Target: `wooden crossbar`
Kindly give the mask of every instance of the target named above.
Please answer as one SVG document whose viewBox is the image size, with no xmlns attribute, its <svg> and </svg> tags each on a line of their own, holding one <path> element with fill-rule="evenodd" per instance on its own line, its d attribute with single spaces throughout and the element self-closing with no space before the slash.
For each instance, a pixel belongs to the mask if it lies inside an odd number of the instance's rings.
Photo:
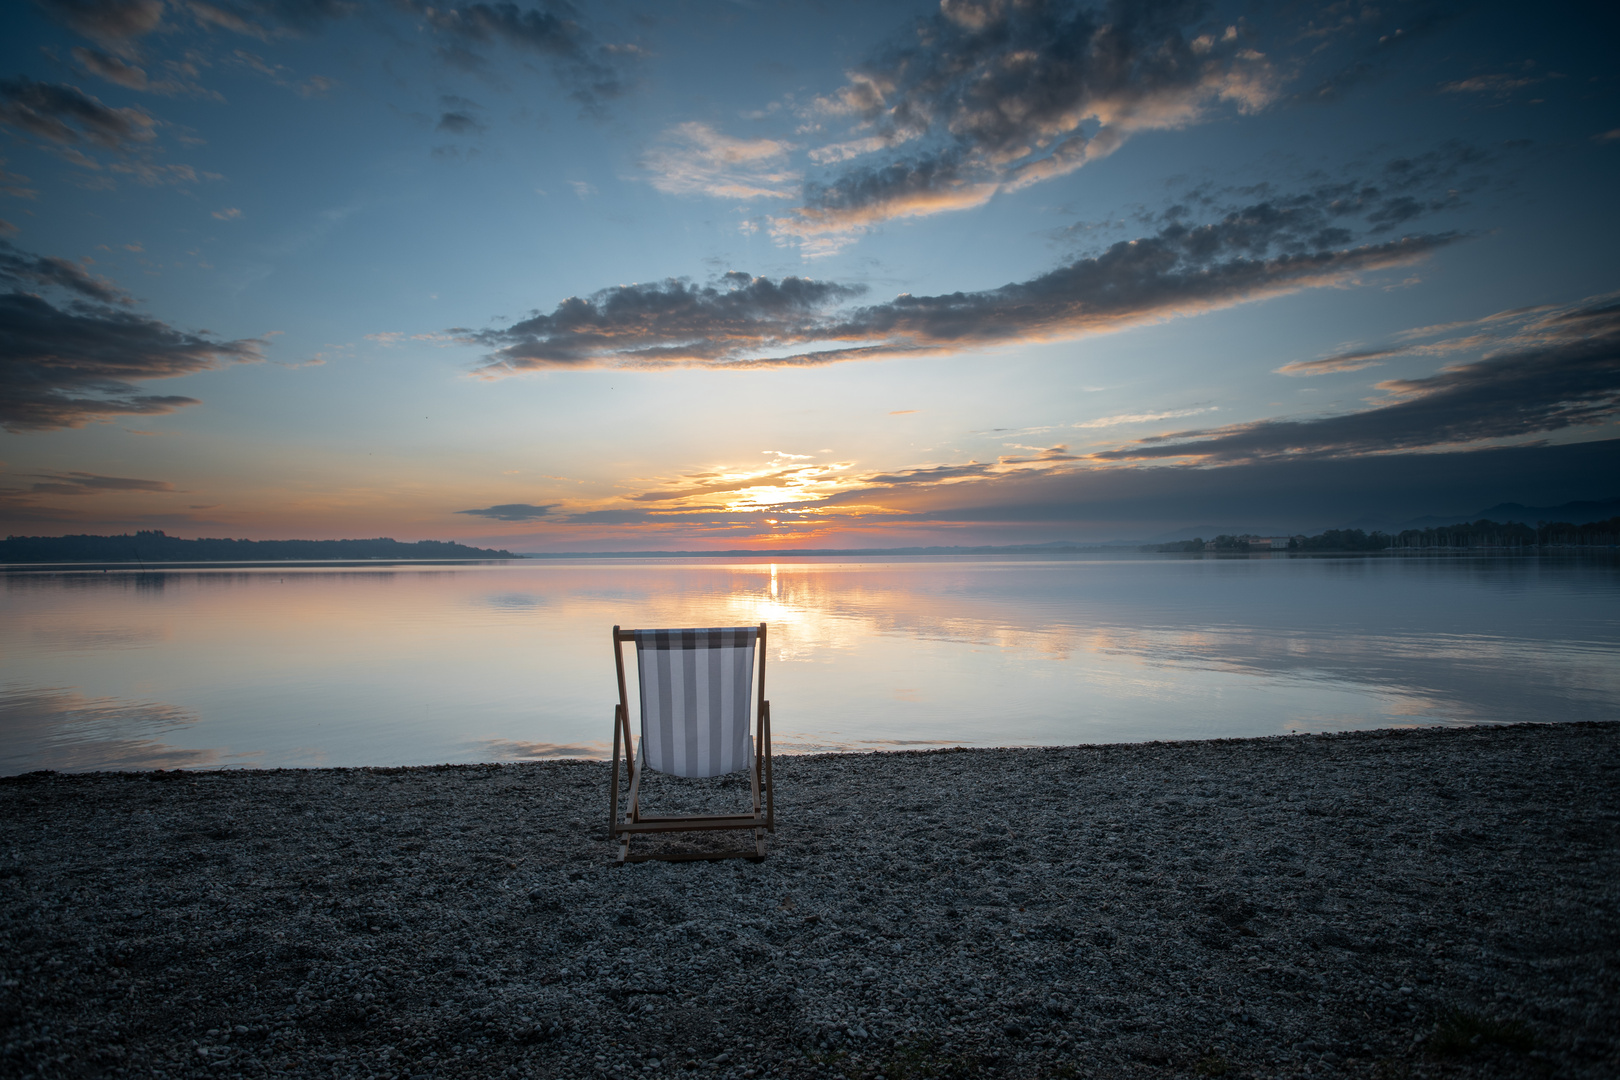
<svg viewBox="0 0 1620 1080">
<path fill-rule="evenodd" d="M 743 816 L 726 819 L 700 819 L 694 818 L 657 820 L 644 818 L 637 822 L 620 823 L 615 830 L 619 833 L 640 833 L 725 830 L 763 828 L 765 819 Z"/>
</svg>

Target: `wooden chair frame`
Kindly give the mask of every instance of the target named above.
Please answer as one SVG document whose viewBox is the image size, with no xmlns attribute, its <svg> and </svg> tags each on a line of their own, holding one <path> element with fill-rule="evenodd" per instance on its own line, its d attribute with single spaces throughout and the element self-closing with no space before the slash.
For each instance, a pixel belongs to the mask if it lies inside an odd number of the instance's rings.
<svg viewBox="0 0 1620 1080">
<path fill-rule="evenodd" d="M 770 703 L 765 697 L 767 625 L 760 623 L 756 643 L 758 675 L 753 759 L 749 768 L 752 800 L 752 813 L 729 815 L 651 816 L 641 814 L 639 800 L 646 751 L 633 740 L 622 643 L 635 640 L 636 631 L 612 627 L 619 698 L 614 714 L 613 767 L 610 784 L 611 803 L 609 840 L 619 840 L 618 862 L 714 860 L 741 856 L 757 862 L 766 856 L 765 832 L 774 832 L 774 793 L 770 739 Z M 636 834 L 711 830 L 753 830 L 754 847 L 730 851 L 631 855 L 630 840 Z M 620 795 L 620 773 L 621 741 L 628 782 L 628 812 L 621 818 Z"/>
</svg>

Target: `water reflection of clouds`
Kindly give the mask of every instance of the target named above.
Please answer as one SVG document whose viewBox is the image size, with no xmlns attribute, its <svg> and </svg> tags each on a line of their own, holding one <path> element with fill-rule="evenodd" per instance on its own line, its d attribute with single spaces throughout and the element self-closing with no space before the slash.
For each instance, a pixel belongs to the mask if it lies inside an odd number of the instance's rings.
<svg viewBox="0 0 1620 1080">
<path fill-rule="evenodd" d="M 62 651 L 98 651 L 156 646 L 170 637 L 169 628 L 159 625 L 90 625 L 57 623 L 30 627 L 30 636 L 37 647 Z"/>
<path fill-rule="evenodd" d="M 604 760 L 610 758 L 611 750 L 605 741 L 594 741 L 566 744 L 500 739 L 487 739 L 473 744 L 484 753 L 476 760 L 487 761 L 524 761 L 575 758 Z"/>
<path fill-rule="evenodd" d="M 0 676 L 16 686 L 0 719 L 0 768 L 197 767 L 246 758 L 175 746 L 196 716 L 146 699 L 185 701 L 208 719 L 190 738 L 265 751 L 258 764 L 284 766 L 607 757 L 613 689 L 608 627 L 770 624 L 770 696 L 778 753 L 963 745 L 1020 745 L 1237 736 L 1406 724 L 1610 718 L 1620 700 L 1615 569 L 1589 561 L 1501 560 L 1491 563 L 1103 560 L 529 562 L 477 567 L 276 567 L 165 571 L 163 592 L 141 591 L 137 571 L 4 581 L 8 611 L 0 626 Z"/>
<path fill-rule="evenodd" d="M 484 595 L 481 599 L 483 605 L 498 611 L 518 613 L 531 611 L 545 606 L 548 601 L 545 596 L 527 592 L 503 592 Z"/>
<path fill-rule="evenodd" d="M 852 649 L 878 635 L 957 645 L 1056 661 L 1106 657 L 1139 665 L 1138 670 L 1087 666 L 1086 686 L 1140 697 L 1173 696 L 1205 671 L 1369 695 L 1377 713 L 1424 723 L 1477 723 L 1609 718 L 1620 695 L 1620 674 L 1612 643 L 1570 641 L 1542 611 L 1518 623 L 1499 612 L 1471 635 L 1454 632 L 1467 615 L 1427 601 L 1390 595 L 1389 567 L 1348 560 L 1317 564 L 1288 603 L 1269 602 L 1259 611 L 1211 602 L 1211 597 L 1096 596 L 1057 575 L 1034 595 L 1021 579 L 1040 575 L 1040 568 L 1027 565 L 962 568 L 911 565 L 852 567 L 800 564 L 772 567 L 768 591 L 756 585 L 733 595 L 735 608 L 772 623 L 773 660 L 813 659 L 829 650 Z M 1591 563 L 1551 567 L 1501 560 L 1401 569 L 1420 589 L 1461 584 L 1501 596 L 1550 600 L 1570 584 L 1559 571 L 1591 571 Z M 1366 589 L 1383 605 L 1321 627 L 1313 604 L 1332 606 L 1334 598 L 1311 593 L 1324 576 L 1334 588 Z M 1367 726 L 1363 713 L 1301 717 L 1314 731 Z M 1124 564 L 1115 571 L 1141 579 L 1163 569 L 1162 564 Z M 918 701 L 916 690 L 893 689 L 891 699 Z M 1613 575 L 1599 566 L 1596 580 L 1613 592 Z"/>
<path fill-rule="evenodd" d="M 798 733 L 791 737 L 773 739 L 773 753 L 781 755 L 794 755 L 889 750 L 921 750 L 974 745 L 973 741 L 958 739 L 912 739 L 851 737 L 839 732 Z"/>
<path fill-rule="evenodd" d="M 1116 631 L 1112 636 L 1117 650 L 1170 670 L 1216 670 L 1310 684 L 1330 684 L 1358 688 L 1380 695 L 1382 709 L 1391 715 L 1476 723 L 1608 719 L 1620 697 L 1620 678 L 1612 648 L 1508 639 L 1489 635 L 1392 634 L 1385 636 L 1266 634 L 1242 627 L 1191 635 Z"/>
<path fill-rule="evenodd" d="M 122 701 L 111 698 L 88 698 L 72 690 L 10 688 L 0 693 L 0 771 L 10 774 L 39 769 L 70 771 L 220 767 L 228 762 L 218 748 L 189 749 L 176 746 L 164 739 L 197 723 L 196 715 L 163 703 Z M 255 755 L 228 755 L 231 763 L 244 764 Z"/>
</svg>

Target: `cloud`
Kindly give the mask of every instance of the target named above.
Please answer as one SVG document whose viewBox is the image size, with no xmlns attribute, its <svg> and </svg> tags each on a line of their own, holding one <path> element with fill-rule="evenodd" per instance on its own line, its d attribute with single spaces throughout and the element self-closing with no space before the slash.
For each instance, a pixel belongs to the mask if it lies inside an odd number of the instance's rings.
<svg viewBox="0 0 1620 1080">
<path fill-rule="evenodd" d="M 154 138 L 154 118 L 137 108 L 110 108 L 72 85 L 40 83 L 24 77 L 16 80 L 0 80 L 0 122 L 62 145 L 73 145 L 87 141 L 116 151 L 129 152 Z"/>
<path fill-rule="evenodd" d="M 1413 204 L 1407 219 L 1447 210 L 1479 180 L 1466 171 L 1489 163 L 1491 157 L 1464 143 L 1450 143 L 1424 154 L 1392 160 L 1364 179 L 1333 180 L 1299 192 L 1278 192 L 1265 185 L 1247 191 L 1254 200 L 1215 211 L 1217 220 L 1191 224 L 1187 205 L 1173 205 L 1158 216 L 1157 233 L 1122 242 L 1033 279 L 981 292 L 922 297 L 903 294 L 884 304 L 838 310 L 864 290 L 859 287 L 792 277 L 775 282 L 736 271 L 705 287 L 674 279 L 605 289 L 504 328 L 456 331 L 466 340 L 495 348 L 482 372 L 491 376 L 547 367 L 802 366 L 854 360 L 933 355 L 1008 344 L 1069 340 L 1314 287 L 1349 282 L 1364 273 L 1410 264 L 1458 238 L 1449 233 L 1415 235 L 1381 243 L 1355 243 L 1386 233 L 1393 205 Z M 1198 192 L 1197 204 L 1218 205 L 1207 192 Z"/>
<path fill-rule="evenodd" d="M 883 520 L 886 530 L 913 528 L 932 522 L 1005 529 L 985 538 L 1013 542 L 1052 538 L 1131 539 L 1205 521 L 1313 532 L 1371 517 L 1387 526 L 1421 515 L 1454 514 L 1461 518 L 1501 501 L 1559 502 L 1592 497 L 1593 492 L 1610 490 L 1620 464 L 1620 439 L 1562 445 L 1501 447 L 1458 452 L 1402 452 L 1354 457 L 1279 457 L 1250 462 L 1203 465 L 1146 464 L 1129 467 L 1090 467 L 1012 472 L 950 484 L 897 486 L 879 492 L 857 487 L 828 501 L 833 503 L 878 500 L 892 513 Z"/>
<path fill-rule="evenodd" d="M 10 173 L 5 170 L 5 159 L 0 158 L 0 193 L 11 197 L 32 200 L 37 198 L 38 190 L 24 186 L 29 182 L 29 178 L 20 174 Z"/>
<path fill-rule="evenodd" d="M 1489 94 L 1499 98 L 1508 98 L 1516 91 L 1545 81 L 1544 77 L 1535 76 L 1527 73 L 1533 68 L 1528 64 L 1518 72 L 1486 74 L 1440 84 L 1439 90 L 1443 93 Z"/>
<path fill-rule="evenodd" d="M 232 7 L 207 3 L 202 0 L 188 0 L 186 10 L 200 24 L 211 29 L 221 29 L 267 42 L 278 36 L 278 28 L 254 21 L 249 15 Z"/>
<path fill-rule="evenodd" d="M 262 340 L 221 341 L 204 332 L 182 332 L 161 321 L 110 305 L 107 301 L 129 303 L 124 293 L 60 260 L 37 258 L 6 246 L 0 254 L 0 286 L 28 281 L 64 290 L 76 297 L 61 308 L 38 295 L 22 291 L 0 292 L 0 426 L 15 432 L 79 427 L 97 418 L 126 414 L 145 415 L 167 413 L 198 401 L 187 396 L 141 394 L 134 383 L 189 374 L 230 363 L 262 360 Z"/>
<path fill-rule="evenodd" d="M 1395 68 L 1391 61 L 1409 46 L 1441 30 L 1468 8 L 1445 0 L 1416 0 L 1410 3 L 1380 7 L 1369 5 L 1358 8 L 1335 4 L 1325 5 L 1310 13 L 1301 40 L 1315 39 L 1312 53 L 1329 48 L 1331 38 L 1344 38 L 1354 55 L 1348 59 L 1334 59 L 1334 70 L 1313 80 L 1311 87 L 1295 96 L 1297 101 L 1324 104 L 1338 101 L 1357 85 L 1376 80 Z M 1339 57 L 1337 52 L 1327 52 L 1327 57 Z"/>
<path fill-rule="evenodd" d="M 911 485 L 932 485 L 960 480 L 985 478 L 994 474 L 995 470 L 993 465 L 972 460 L 964 464 L 944 464 L 903 469 L 885 473 L 870 474 L 859 477 L 861 487 L 881 486 L 888 487 Z"/>
<path fill-rule="evenodd" d="M 481 509 L 472 509 L 457 511 L 455 513 L 489 518 L 501 521 L 516 522 L 537 520 L 547 516 L 561 504 L 534 505 L 530 504 L 502 504 Z"/>
<path fill-rule="evenodd" d="M 117 477 L 108 477 L 82 472 L 41 474 L 47 478 L 31 484 L 30 492 L 38 494 L 81 495 L 112 491 L 174 492 L 176 487 L 171 482 Z"/>
<path fill-rule="evenodd" d="M 344 18 L 361 10 L 363 5 L 353 0 L 217 0 L 213 3 L 202 0 L 184 0 L 178 6 L 206 28 L 224 30 L 267 42 L 280 38 L 311 33 L 324 22 Z"/>
<path fill-rule="evenodd" d="M 893 218 L 931 214 L 978 205 L 999 190 L 1013 190 L 1063 175 L 1111 153 L 1136 132 L 1184 127 L 1200 121 L 1221 103 L 1245 112 L 1261 109 L 1275 97 L 1277 80 L 1267 59 L 1251 47 L 1237 25 L 1199 25 L 1200 7 L 1177 0 L 1111 3 L 1096 9 L 1062 1 L 1010 3 L 999 0 L 943 0 L 939 13 L 920 22 L 912 39 L 890 45 L 850 72 L 845 87 L 820 104 L 829 114 L 850 116 L 858 122 L 857 136 L 824 149 L 812 159 L 840 161 L 909 145 L 906 155 L 876 164 L 853 167 L 824 181 L 806 185 L 804 203 L 773 223 L 777 235 L 807 239 L 850 233 Z"/>
<path fill-rule="evenodd" d="M 543 0 L 531 7 L 508 2 L 441 5 L 415 0 L 370 5 L 356 0 L 171 0 L 167 10 L 209 31 L 225 31 L 267 43 L 317 32 L 323 25 L 368 10 L 380 13 L 390 8 L 415 16 L 430 34 L 443 61 L 467 71 L 484 72 L 491 66 L 478 48 L 499 44 L 546 58 L 553 73 L 588 112 L 600 112 L 604 103 L 626 92 L 625 65 L 641 53 L 634 46 L 601 42 L 567 0 Z M 74 49 L 74 59 L 89 72 L 130 89 L 169 94 L 183 92 L 219 97 L 191 83 L 171 78 L 155 80 L 140 65 L 135 39 L 159 29 L 166 9 L 162 0 L 34 0 L 52 16 L 99 43 L 105 51 Z M 235 59 L 306 97 L 319 97 L 339 84 L 319 74 L 297 82 L 287 69 L 240 50 Z"/>
<path fill-rule="evenodd" d="M 637 525 L 659 520 L 658 516 L 655 512 L 641 509 L 613 509 L 607 510 L 581 511 L 570 513 L 565 520 L 565 524 L 592 525 Z"/>
<path fill-rule="evenodd" d="M 813 242 L 808 254 L 829 254 L 838 250 L 848 239 L 829 239 L 826 234 L 850 234 L 891 219 L 926 216 L 944 212 L 971 209 L 990 201 L 1000 185 L 992 180 L 977 179 L 960 154 L 952 153 L 849 172 L 834 186 L 809 185 L 807 204 L 791 210 L 792 217 L 771 218 L 771 232 L 777 236 L 790 236 Z"/>
<path fill-rule="evenodd" d="M 496 348 L 481 371 L 490 376 L 554 367 L 643 367 L 704 366 L 739 368 L 817 365 L 851 360 L 936 355 L 1017 343 L 1068 340 L 1354 279 L 1359 274 L 1410 264 L 1456 239 L 1450 235 L 1426 235 L 1344 249 L 1311 249 L 1287 212 L 1268 203 L 1196 229 L 1173 221 L 1154 236 L 1116 244 L 1096 257 L 1082 258 L 1036 278 L 981 292 L 918 297 L 905 293 L 887 302 L 839 312 L 835 306 L 859 294 L 860 288 L 800 278 L 772 280 L 733 271 L 715 284 L 699 287 L 680 280 L 617 287 L 565 301 L 554 310 L 501 329 L 464 332 L 467 340 Z"/>
<path fill-rule="evenodd" d="M 36 4 L 53 17 L 86 37 L 116 45 L 123 45 L 156 29 L 161 23 L 164 11 L 162 0 L 35 0 Z"/>
<path fill-rule="evenodd" d="M 1525 308 L 1428 330 L 1462 335 L 1413 347 L 1434 356 L 1466 347 L 1486 354 L 1474 362 L 1449 365 L 1430 377 L 1381 382 L 1386 400 L 1355 413 L 1313 420 L 1271 420 L 1155 435 L 1114 450 L 1078 453 L 1065 444 L 1009 447 L 1024 452 L 986 460 L 927 462 L 882 470 L 776 452 L 758 466 L 712 465 L 664 478 L 646 479 L 605 507 L 556 507 L 546 520 L 561 526 L 628 526 L 697 537 L 795 536 L 809 540 L 881 520 L 886 530 L 927 522 L 1086 522 L 1093 512 L 1157 524 L 1150 532 L 1192 520 L 1232 520 L 1239 504 L 1270 507 L 1264 522 L 1335 528 L 1360 513 L 1390 513 L 1391 490 L 1421 487 L 1430 502 L 1402 514 L 1471 511 L 1523 491 L 1526 478 L 1578 491 L 1611 475 L 1620 440 L 1555 447 L 1522 439 L 1583 425 L 1598 425 L 1620 417 L 1620 294 L 1566 305 Z M 1214 410 L 1200 407 L 1106 417 L 1073 425 L 1084 428 L 1159 421 Z M 1487 495 L 1452 506 L 1446 477 Z M 1215 491 L 1237 501 L 1225 511 L 1210 505 L 1179 522 L 1171 520 L 1215 499 Z M 1533 460 L 1576 471 L 1535 477 Z M 1298 520 L 1310 505 L 1311 522 Z"/>
<path fill-rule="evenodd" d="M 150 84 L 145 70 L 102 52 L 76 46 L 70 53 L 84 69 L 110 82 L 136 90 L 147 90 Z"/>
<path fill-rule="evenodd" d="M 1473 444 L 1488 440 L 1511 439 L 1611 421 L 1620 411 L 1620 303 L 1610 296 L 1556 312 L 1533 315 L 1502 342 L 1502 349 L 1477 361 L 1452 365 L 1427 378 L 1389 380 L 1378 385 L 1392 400 L 1373 408 L 1345 415 L 1305 420 L 1265 420 L 1214 429 L 1176 432 L 1147 438 L 1126 447 L 1091 455 L 1101 461 L 1179 458 L 1208 462 L 1249 461 L 1279 457 L 1356 455 Z"/>
<path fill-rule="evenodd" d="M 195 83 L 172 78 L 151 79 L 145 68 L 100 50 L 74 46 L 70 54 L 83 70 L 104 80 L 134 91 L 168 95 L 187 94 L 223 101 L 223 96 L 214 91 L 206 89 Z M 191 65 L 170 63 L 172 69 L 196 71 Z"/>
<path fill-rule="evenodd" d="M 60 288 L 99 303 L 129 305 L 133 299 L 110 280 L 91 275 L 79 265 L 60 258 L 36 256 L 18 249 L 8 242 L 0 239 L 0 287 L 17 288 L 27 284 Z"/>
<path fill-rule="evenodd" d="M 759 464 L 710 466 L 667 477 L 639 480 L 640 488 L 618 497 L 616 506 L 590 508 L 570 505 L 547 517 L 558 525 L 629 525 L 677 522 L 719 524 L 757 519 L 766 514 L 816 513 L 815 506 L 850 485 L 851 461 L 816 462 L 804 455 L 765 451 L 770 459 Z"/>
<path fill-rule="evenodd" d="M 218 220 L 227 221 L 241 218 L 242 212 L 239 208 L 228 207 L 217 210 L 211 212 L 211 216 Z"/>
<path fill-rule="evenodd" d="M 192 166 L 184 164 L 155 164 L 148 161 L 115 161 L 107 167 L 110 172 L 128 176 L 146 185 L 168 184 L 181 185 L 195 184 L 200 180 L 218 181 L 224 178 L 218 174 L 206 173 L 199 174 Z"/>
<path fill-rule="evenodd" d="M 1345 352 L 1314 360 L 1291 362 L 1275 369 L 1275 373 L 1292 376 L 1304 376 L 1355 371 L 1378 365 L 1387 358 L 1405 353 L 1404 349 L 1395 348 Z"/>
<path fill-rule="evenodd" d="M 997 459 L 1000 466 L 1043 464 L 1082 460 L 1079 456 L 1069 452 L 1069 448 L 1065 443 L 1046 448 L 1035 448 L 1036 452 L 1033 456 L 1023 457 L 1011 455 L 1004 455 Z"/>
<path fill-rule="evenodd" d="M 1151 413 L 1119 414 L 1087 421 L 1074 423 L 1072 427 L 1082 429 L 1106 428 L 1136 423 L 1153 422 L 1216 411 L 1218 406 L 1209 406 Z"/>
<path fill-rule="evenodd" d="M 671 502 L 758 490 L 769 490 L 788 493 L 825 473 L 826 468 L 813 465 L 801 465 L 780 469 L 746 470 L 729 470 L 691 474 L 675 479 L 663 487 L 634 494 L 626 497 L 633 502 Z"/>
<path fill-rule="evenodd" d="M 700 122 L 687 122 L 667 131 L 661 143 L 647 152 L 640 165 L 651 174 L 650 182 L 659 190 L 674 194 L 701 195 L 735 199 L 770 198 L 791 198 L 795 192 L 791 185 L 798 180 L 798 174 L 784 167 L 791 144 L 765 138 L 749 140 L 728 137 Z"/>
<path fill-rule="evenodd" d="M 599 41 L 581 21 L 577 10 L 564 0 L 546 0 L 539 7 L 521 8 L 514 3 L 475 3 L 440 7 L 419 3 L 410 4 L 439 38 L 441 60 L 464 70 L 479 71 L 487 67 L 488 61 L 471 47 L 499 43 L 550 59 L 554 73 L 571 91 L 571 96 L 589 111 L 599 111 L 604 103 L 623 94 L 627 85 L 620 69 L 630 50 L 616 49 Z"/>
<path fill-rule="evenodd" d="M 466 112 L 447 112 L 442 114 L 434 130 L 454 135 L 483 134 L 488 127 Z"/>
<path fill-rule="evenodd" d="M 613 364 L 660 366 L 724 361 L 777 343 L 803 341 L 804 328 L 830 304 L 858 295 L 861 289 L 794 277 L 777 281 L 732 271 L 715 284 L 699 286 L 677 279 L 605 289 L 588 298 L 568 298 L 550 314 L 538 314 L 504 329 L 480 332 L 468 339 L 501 347 L 483 370 L 492 375 L 546 367 L 586 367 Z"/>
<path fill-rule="evenodd" d="M 435 128 L 436 132 L 465 136 L 484 134 L 489 128 L 480 117 L 485 109 L 478 102 L 455 95 L 444 95 L 439 99 L 443 111 Z"/>
</svg>

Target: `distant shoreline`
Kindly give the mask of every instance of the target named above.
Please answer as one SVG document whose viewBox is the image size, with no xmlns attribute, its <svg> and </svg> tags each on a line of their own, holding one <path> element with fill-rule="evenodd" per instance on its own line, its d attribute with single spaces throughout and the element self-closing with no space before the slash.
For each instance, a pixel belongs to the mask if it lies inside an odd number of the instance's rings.
<svg viewBox="0 0 1620 1080">
<path fill-rule="evenodd" d="M 864 549 L 756 551 L 751 550 L 516 553 L 503 557 L 467 558 L 406 558 L 312 559 L 278 558 L 245 559 L 0 561 L 0 573 L 116 570 L 121 571 L 152 572 L 215 568 L 268 568 L 309 569 L 350 567 L 459 566 L 530 562 L 668 560 L 729 560 L 935 558 L 1025 557 L 1035 559 L 1068 556 L 1122 556 L 1176 560 L 1287 560 L 1354 557 L 1361 558 L 1534 557 L 1612 555 L 1618 549 L 1609 545 L 1550 545 L 1542 547 L 1392 549 L 1379 551 L 1338 550 L 1229 552 L 1178 552 L 1142 551 L 1139 547 L 1115 546 L 1055 551 L 995 549 Z"/>
<path fill-rule="evenodd" d="M 253 540 L 222 538 L 188 539 L 168 536 L 162 530 L 142 530 L 132 534 L 102 535 L 82 534 L 53 537 L 12 535 L 0 541 L 0 564 L 75 563 L 115 564 L 319 561 L 450 561 L 508 559 L 517 557 L 508 550 L 474 548 L 455 542 L 428 540 L 406 543 L 387 538 L 324 540 Z"/>
<path fill-rule="evenodd" d="M 0 572 L 72 570 L 76 572 L 102 570 L 149 572 L 207 568 L 239 568 L 246 569 L 266 567 L 307 568 L 338 567 L 377 567 L 426 565 L 457 566 L 524 561 L 522 555 L 505 558 L 404 559 L 400 558 L 330 559 L 180 560 L 173 561 L 151 560 L 100 561 L 0 562 Z"/>
</svg>

